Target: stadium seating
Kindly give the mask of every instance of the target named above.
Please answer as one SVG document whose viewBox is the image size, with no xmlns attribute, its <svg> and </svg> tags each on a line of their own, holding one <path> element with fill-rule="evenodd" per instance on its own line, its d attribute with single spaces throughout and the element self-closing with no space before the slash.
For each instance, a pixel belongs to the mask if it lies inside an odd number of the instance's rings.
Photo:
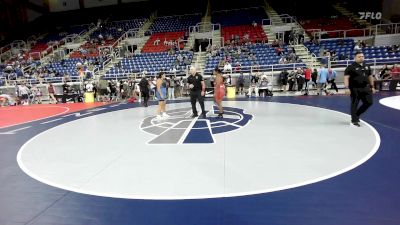
<svg viewBox="0 0 400 225">
<path fill-rule="evenodd" d="M 78 76 L 77 63 L 79 63 L 83 64 L 84 62 L 85 61 L 79 58 L 71 58 L 69 59 L 65 59 L 62 61 L 54 63 L 52 63 L 46 66 L 47 69 L 54 72 L 59 74 L 62 75 L 68 74 L 69 75 L 72 77 L 76 77 Z M 93 62 L 96 61 L 97 58 L 93 58 L 95 57 L 91 58 L 87 58 L 88 60 Z M 96 67 L 101 68 L 102 65 L 98 65 L 100 66 L 96 66 Z"/>
<path fill-rule="evenodd" d="M 232 35 L 234 36 L 239 35 L 241 41 L 243 41 L 243 35 L 248 34 L 251 42 L 262 41 L 268 42 L 267 36 L 264 31 L 261 25 L 258 25 L 255 27 L 251 25 L 243 25 L 241 26 L 236 26 L 222 27 L 222 29 L 221 33 L 223 38 L 224 38 L 225 42 L 232 39 Z"/>
<path fill-rule="evenodd" d="M 141 18 L 143 19 L 139 19 L 120 21 L 116 21 L 107 23 L 91 34 L 90 38 L 98 38 L 100 34 L 105 38 L 109 36 L 110 35 L 114 38 L 112 39 L 117 39 L 123 34 L 127 31 L 131 29 L 137 29 L 143 26 L 147 19 Z"/>
<path fill-rule="evenodd" d="M 157 33 L 152 35 L 148 41 L 146 43 L 142 49 L 142 53 L 151 52 L 164 52 L 173 47 L 174 46 L 164 45 L 164 41 L 170 41 L 170 40 L 174 41 L 180 39 L 184 40 L 183 39 L 184 34 L 185 32 L 184 31 L 180 31 L 180 32 Z M 160 40 L 159 44 L 158 45 L 154 45 L 155 40 Z M 182 42 L 180 45 L 180 49 L 183 49 L 184 45 Z"/>
<path fill-rule="evenodd" d="M 150 27 L 151 34 L 152 33 L 158 33 L 171 32 L 184 31 L 188 31 L 190 26 L 194 26 L 201 21 L 201 15 L 199 14 L 194 14 L 192 15 L 172 16 L 164 17 L 160 17 L 156 19 Z"/>
<path fill-rule="evenodd" d="M 146 71 L 153 75 L 161 71 L 165 71 L 169 72 L 172 69 L 178 67 L 177 72 L 186 70 L 186 65 L 182 63 L 177 66 L 177 56 L 180 54 L 187 57 L 191 63 L 193 56 L 192 52 L 185 51 L 181 51 L 176 53 L 175 55 L 170 55 L 167 53 L 157 52 L 159 53 L 143 53 L 135 56 L 131 58 L 125 58 L 121 61 L 120 65 L 112 68 L 107 72 L 105 78 L 108 79 L 115 78 L 116 76 L 120 77 L 127 74 L 132 73 L 136 73 Z"/>
<path fill-rule="evenodd" d="M 339 57 L 342 53 L 346 57 L 352 59 L 354 55 L 355 51 L 354 49 L 355 43 L 353 39 L 343 39 L 339 40 L 322 40 L 319 45 L 308 42 L 304 44 L 311 52 L 318 56 L 319 56 L 321 49 L 332 51 L 335 51 Z M 391 53 L 387 52 L 387 46 L 368 46 L 364 48 L 363 47 L 362 51 L 364 55 L 368 62 L 372 62 L 376 60 L 378 64 L 391 63 L 395 63 L 400 62 L 400 52 L 395 53 Z M 348 63 L 344 60 L 340 60 L 334 64 L 337 66 L 344 66 Z"/>
<path fill-rule="evenodd" d="M 213 12 L 212 15 L 212 22 L 221 24 L 221 26 L 247 25 L 251 24 L 254 21 L 259 24 L 263 23 L 262 22 L 262 19 L 264 19 L 268 18 L 263 8 L 251 8 L 247 9 L 237 10 L 232 10 Z"/>
<path fill-rule="evenodd" d="M 248 72 L 250 71 L 250 66 L 258 65 L 263 67 L 264 69 L 266 65 L 275 65 L 275 68 L 279 69 L 283 69 L 287 67 L 292 68 L 294 67 L 288 64 L 282 65 L 276 65 L 279 63 L 280 56 L 278 56 L 274 48 L 269 45 L 265 44 L 256 44 L 248 47 L 251 53 L 252 53 L 256 56 L 256 60 L 251 60 L 245 53 L 241 53 L 240 58 L 231 57 L 232 59 L 231 65 L 232 65 L 233 69 L 238 61 L 242 67 L 241 71 Z M 220 61 L 225 58 L 225 53 L 223 53 L 218 56 L 207 59 L 206 64 L 205 70 L 206 70 L 205 74 L 211 74 L 212 70 L 217 67 Z M 297 65 L 297 67 L 305 67 L 305 64 L 302 63 Z M 284 48 L 285 52 L 287 52 L 287 47 Z"/>
</svg>

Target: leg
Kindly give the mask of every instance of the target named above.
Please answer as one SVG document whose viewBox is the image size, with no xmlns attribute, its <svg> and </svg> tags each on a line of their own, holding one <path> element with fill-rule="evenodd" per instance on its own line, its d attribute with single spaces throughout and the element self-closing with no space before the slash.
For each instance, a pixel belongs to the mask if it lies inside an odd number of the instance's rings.
<svg viewBox="0 0 400 225">
<path fill-rule="evenodd" d="M 365 88 L 361 93 L 359 93 L 360 100 L 362 101 L 362 105 L 361 106 L 357 111 L 356 113 L 358 117 L 366 111 L 373 103 L 372 93 L 370 89 L 369 91 L 369 88 Z"/>
<path fill-rule="evenodd" d="M 202 112 L 202 115 L 205 115 L 206 114 L 205 110 L 204 101 L 204 96 L 202 96 L 200 90 L 197 95 L 198 95 L 197 98 L 199 102 Z"/>
<path fill-rule="evenodd" d="M 334 79 L 333 81 L 332 79 L 332 85 L 336 92 L 338 93 L 338 89 L 336 84 Z"/>
<path fill-rule="evenodd" d="M 196 93 L 192 92 L 190 94 L 191 105 L 192 107 L 192 112 L 194 116 L 197 116 L 198 115 L 196 107 L 196 102 L 197 98 Z"/>
<path fill-rule="evenodd" d="M 359 102 L 360 98 L 359 100 L 358 91 L 353 89 L 351 91 L 351 96 L 350 94 L 351 100 L 351 122 L 358 122 L 359 120 L 359 118 L 357 114 L 357 110 Z"/>
</svg>

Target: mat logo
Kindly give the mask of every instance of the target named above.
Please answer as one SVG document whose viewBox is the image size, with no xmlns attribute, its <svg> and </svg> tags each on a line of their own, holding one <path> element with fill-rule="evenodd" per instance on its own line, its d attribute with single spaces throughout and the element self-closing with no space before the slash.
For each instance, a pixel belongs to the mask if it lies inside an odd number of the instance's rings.
<svg viewBox="0 0 400 225">
<path fill-rule="evenodd" d="M 359 12 L 360 18 L 362 20 L 366 20 L 370 18 L 371 19 L 376 20 L 380 20 L 382 17 L 382 13 L 380 12 Z"/>
<path fill-rule="evenodd" d="M 215 107 L 207 113 L 207 119 L 195 118 L 191 118 L 192 113 L 191 108 L 183 108 L 167 111 L 168 117 L 160 120 L 154 116 L 145 118 L 140 125 L 141 130 L 156 136 L 156 137 L 149 141 L 148 144 L 210 144 L 215 143 L 214 136 L 216 134 L 234 131 L 245 126 L 253 119 L 253 115 L 244 113 L 243 109 L 228 107 L 224 107 L 224 118 L 217 118 L 215 113 L 217 113 L 217 108 Z"/>
</svg>

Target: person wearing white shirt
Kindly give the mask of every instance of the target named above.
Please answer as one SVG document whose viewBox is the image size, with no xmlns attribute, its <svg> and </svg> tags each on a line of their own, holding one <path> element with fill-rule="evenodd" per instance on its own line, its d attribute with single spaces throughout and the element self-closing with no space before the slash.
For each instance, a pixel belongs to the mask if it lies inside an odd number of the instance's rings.
<svg viewBox="0 0 400 225">
<path fill-rule="evenodd" d="M 228 72 L 232 73 L 232 67 L 230 63 L 228 62 L 226 62 L 224 66 L 224 72 L 226 73 Z"/>
</svg>

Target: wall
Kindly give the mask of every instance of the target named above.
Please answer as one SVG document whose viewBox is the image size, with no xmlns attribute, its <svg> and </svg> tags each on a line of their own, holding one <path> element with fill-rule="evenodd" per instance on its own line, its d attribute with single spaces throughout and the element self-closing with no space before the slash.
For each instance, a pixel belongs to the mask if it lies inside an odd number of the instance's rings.
<svg viewBox="0 0 400 225">
<path fill-rule="evenodd" d="M 390 17 L 397 14 L 398 16 L 400 13 L 400 0 L 383 0 L 383 7 L 382 9 L 383 17 L 387 19 L 390 19 Z"/>
<path fill-rule="evenodd" d="M 87 8 L 98 7 L 105 6 L 116 5 L 118 4 L 118 0 L 84 0 L 84 7 Z"/>
<path fill-rule="evenodd" d="M 49 8 L 50 12 L 58 12 L 71 10 L 75 10 L 80 9 L 80 7 L 79 0 L 49 0 Z"/>
<path fill-rule="evenodd" d="M 375 37 L 375 41 L 374 45 L 376 46 L 387 45 L 400 45 L 400 34 L 390 34 L 388 35 L 378 35 Z"/>
</svg>

